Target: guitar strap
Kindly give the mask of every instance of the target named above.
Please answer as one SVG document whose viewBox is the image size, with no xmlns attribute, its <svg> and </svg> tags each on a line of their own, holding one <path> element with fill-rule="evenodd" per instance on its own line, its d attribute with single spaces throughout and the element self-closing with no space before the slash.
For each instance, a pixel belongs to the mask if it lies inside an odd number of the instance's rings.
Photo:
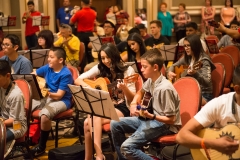
<svg viewBox="0 0 240 160">
<path fill-rule="evenodd" d="M 233 94 L 232 103 L 232 114 L 236 114 L 235 105 L 235 93 Z"/>
</svg>

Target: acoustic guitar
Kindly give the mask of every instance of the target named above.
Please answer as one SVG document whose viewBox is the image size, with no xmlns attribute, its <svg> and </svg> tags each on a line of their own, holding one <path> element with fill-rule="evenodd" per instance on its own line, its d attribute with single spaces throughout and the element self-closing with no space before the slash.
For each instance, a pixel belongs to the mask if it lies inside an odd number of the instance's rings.
<svg viewBox="0 0 240 160">
<path fill-rule="evenodd" d="M 45 97 L 48 95 L 49 90 L 50 89 L 46 88 L 46 80 L 44 78 L 37 76 L 36 77 L 37 81 L 40 89 L 41 91 L 42 96 Z"/>
<path fill-rule="evenodd" d="M 108 93 L 111 89 L 112 88 L 116 86 L 119 81 L 123 82 L 124 83 L 135 83 L 138 79 L 139 74 L 136 73 L 132 75 L 124 78 L 125 79 L 115 81 L 111 83 L 110 84 L 110 80 L 107 78 L 102 78 L 102 77 L 95 79 L 97 80 L 84 79 L 83 81 L 89 85 L 90 87 L 101 90 L 108 91 Z"/>
<path fill-rule="evenodd" d="M 160 49 L 162 45 L 163 47 L 164 43 L 162 43 L 158 44 L 153 46 L 155 47 L 147 46 L 146 47 L 147 50 L 154 49 L 155 48 Z"/>
<path fill-rule="evenodd" d="M 173 83 L 177 80 L 182 77 L 185 77 L 187 74 L 187 69 L 190 67 L 187 65 L 183 65 L 179 66 L 180 67 L 176 66 L 174 68 L 174 72 L 176 75 L 176 77 L 172 80 L 170 81 Z M 200 61 L 198 61 L 194 63 L 192 67 L 192 70 L 198 71 L 197 70 L 201 69 L 202 65 L 202 62 Z"/>
<path fill-rule="evenodd" d="M 239 140 L 240 140 L 240 130 L 239 125 L 233 124 L 229 124 L 221 129 L 209 128 L 204 129 L 197 133 L 198 136 L 205 139 L 216 139 L 226 136 L 232 139 Z M 240 160 L 240 146 L 239 149 L 233 154 L 229 156 L 221 153 L 215 150 L 211 149 L 208 150 L 211 160 Z M 205 149 L 191 149 L 191 153 L 194 160 L 208 160 L 208 159 L 204 150 Z"/>
<path fill-rule="evenodd" d="M 139 113 L 141 117 L 146 118 L 143 112 L 146 110 L 150 113 L 153 113 L 152 102 L 152 96 L 150 92 L 145 92 L 141 102 L 141 105 L 137 105 L 137 110 L 141 110 L 140 111 Z"/>
</svg>

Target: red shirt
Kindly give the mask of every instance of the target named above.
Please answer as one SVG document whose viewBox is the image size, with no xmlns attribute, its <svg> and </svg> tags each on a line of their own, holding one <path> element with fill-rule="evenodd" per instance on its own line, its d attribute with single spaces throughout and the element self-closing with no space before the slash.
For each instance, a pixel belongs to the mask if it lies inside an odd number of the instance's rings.
<svg viewBox="0 0 240 160">
<path fill-rule="evenodd" d="M 32 26 L 32 23 L 33 19 L 31 18 L 27 18 L 26 23 L 25 36 L 29 36 L 34 34 L 39 31 L 39 26 Z M 41 13 L 38 11 L 33 11 L 35 12 L 31 12 L 31 16 L 41 16 Z M 23 16 L 27 15 L 26 14 L 25 12 Z"/>
<path fill-rule="evenodd" d="M 94 29 L 94 22 L 96 18 L 96 12 L 88 7 L 85 7 L 83 8 L 74 15 L 71 19 L 71 20 L 74 24 L 76 21 L 78 25 L 77 26 L 77 30 L 78 32 L 82 32 L 93 31 Z"/>
</svg>

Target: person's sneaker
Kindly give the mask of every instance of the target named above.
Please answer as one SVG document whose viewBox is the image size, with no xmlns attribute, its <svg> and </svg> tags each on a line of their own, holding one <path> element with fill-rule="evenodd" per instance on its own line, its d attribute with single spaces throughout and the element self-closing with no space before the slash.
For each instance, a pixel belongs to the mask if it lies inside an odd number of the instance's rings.
<svg viewBox="0 0 240 160">
<path fill-rule="evenodd" d="M 32 156 L 35 157 L 39 156 L 45 153 L 45 148 L 40 148 L 38 144 L 37 146 L 32 148 L 31 151 Z"/>
</svg>

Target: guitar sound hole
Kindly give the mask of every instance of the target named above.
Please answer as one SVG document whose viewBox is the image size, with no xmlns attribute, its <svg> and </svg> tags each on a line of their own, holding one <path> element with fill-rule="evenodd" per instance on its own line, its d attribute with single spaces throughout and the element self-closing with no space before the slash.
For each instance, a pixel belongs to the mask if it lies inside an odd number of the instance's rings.
<svg viewBox="0 0 240 160">
<path fill-rule="evenodd" d="M 95 89 L 100 90 L 102 90 L 101 86 L 95 86 Z"/>
</svg>

